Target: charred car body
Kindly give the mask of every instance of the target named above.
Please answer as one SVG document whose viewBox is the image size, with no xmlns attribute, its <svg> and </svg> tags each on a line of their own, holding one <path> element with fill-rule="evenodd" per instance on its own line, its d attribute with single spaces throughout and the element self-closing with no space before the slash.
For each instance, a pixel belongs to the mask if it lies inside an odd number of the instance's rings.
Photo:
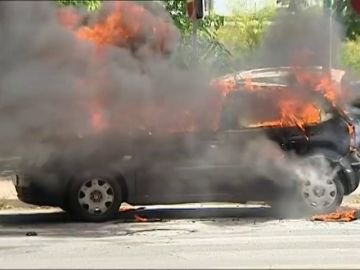
<svg viewBox="0 0 360 270">
<path fill-rule="evenodd" d="M 275 87 L 278 93 L 290 91 L 284 81 L 288 79 L 291 68 L 277 68 L 256 70 L 228 75 L 220 80 L 231 79 L 232 89 L 223 99 L 219 127 L 216 131 L 206 131 L 136 136 L 104 135 L 102 140 L 80 139 L 64 147 L 62 153 L 58 153 L 41 168 L 34 166 L 25 166 L 20 169 L 14 181 L 20 200 L 33 204 L 59 206 L 68 211 L 76 218 L 89 221 L 101 221 L 113 218 L 122 202 L 138 205 L 217 201 L 226 202 L 264 201 L 277 202 L 287 194 L 296 194 L 297 202 L 316 212 L 332 211 L 341 204 L 344 195 L 349 194 L 355 190 L 359 183 L 359 171 L 360 165 L 354 129 L 354 122 L 336 106 L 319 94 L 319 99 L 324 107 L 315 107 L 316 121 L 310 118 L 304 124 L 293 118 L 289 125 L 271 119 L 271 108 L 258 116 L 263 107 L 262 102 L 268 104 L 270 99 L 279 100 L 273 91 L 256 91 L 253 87 L 264 88 Z M 290 181 L 291 169 L 281 166 L 275 173 L 272 169 L 260 171 L 254 165 L 264 152 L 260 151 L 252 155 L 244 152 L 244 145 L 260 143 L 262 138 L 277 145 L 281 151 L 271 153 L 267 160 L 276 165 L 277 160 L 288 160 L 293 155 L 309 161 L 315 167 L 318 159 L 325 159 L 336 172 L 333 176 L 320 185 L 309 181 Z M 112 151 L 95 151 L 107 145 L 112 145 Z M 247 77 L 250 73 L 252 91 L 244 90 L 249 84 Z M 88 157 L 99 155 L 95 163 Z M 79 149 L 93 149 L 87 152 Z M 74 156 L 73 152 L 82 153 Z M 267 119 L 260 119 L 265 115 Z"/>
</svg>

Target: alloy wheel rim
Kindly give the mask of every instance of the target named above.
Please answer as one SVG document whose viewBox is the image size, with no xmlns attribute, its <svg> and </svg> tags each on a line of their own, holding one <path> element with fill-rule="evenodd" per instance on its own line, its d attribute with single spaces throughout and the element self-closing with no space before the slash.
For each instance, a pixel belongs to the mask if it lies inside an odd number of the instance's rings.
<svg viewBox="0 0 360 270">
<path fill-rule="evenodd" d="M 95 178 L 90 180 L 83 183 L 80 188 L 78 194 L 78 202 L 82 209 L 91 214 L 104 214 L 110 209 L 114 202 L 114 191 L 113 187 L 109 183 L 109 182 L 103 179 Z"/>
<path fill-rule="evenodd" d="M 303 199 L 307 205 L 314 209 L 319 210 L 323 210 L 329 207 L 335 203 L 338 194 L 337 187 L 335 182 L 337 169 L 331 168 L 330 164 L 327 164 L 327 169 L 324 169 L 324 162 L 327 162 L 323 156 L 313 156 L 304 161 L 302 165 L 298 171 L 298 175 L 301 176 L 302 181 L 301 190 L 301 194 Z"/>
<path fill-rule="evenodd" d="M 337 190 L 336 185 L 334 181 L 329 179 L 324 183 L 314 183 L 310 181 L 304 181 L 302 188 L 302 196 L 304 200 L 310 207 L 320 210 L 328 207 L 332 205 L 336 200 L 337 194 Z"/>
</svg>

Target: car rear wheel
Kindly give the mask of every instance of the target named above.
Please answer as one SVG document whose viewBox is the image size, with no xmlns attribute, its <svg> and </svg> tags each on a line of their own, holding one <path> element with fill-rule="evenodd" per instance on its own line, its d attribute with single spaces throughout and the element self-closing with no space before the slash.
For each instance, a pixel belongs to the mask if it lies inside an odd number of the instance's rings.
<svg viewBox="0 0 360 270">
<path fill-rule="evenodd" d="M 88 177 L 74 182 L 70 188 L 69 207 L 69 211 L 73 218 L 82 221 L 99 222 L 114 219 L 117 214 L 122 201 L 122 192 L 120 184 L 114 179 L 108 176 L 102 176 L 100 177 L 97 176 L 93 177 Z"/>
</svg>

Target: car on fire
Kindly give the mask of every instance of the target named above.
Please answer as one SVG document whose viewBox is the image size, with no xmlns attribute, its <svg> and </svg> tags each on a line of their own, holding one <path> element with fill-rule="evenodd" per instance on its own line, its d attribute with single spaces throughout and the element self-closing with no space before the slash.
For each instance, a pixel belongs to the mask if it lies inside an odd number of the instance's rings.
<svg viewBox="0 0 360 270">
<path fill-rule="evenodd" d="M 147 134 L 143 136 L 105 136 L 102 142 L 97 142 L 99 149 L 109 141 L 116 142 L 116 151 L 96 151 L 91 139 L 80 139 L 69 146 L 42 167 L 33 166 L 19 169 L 14 180 L 19 199 L 27 203 L 42 205 L 58 206 L 69 212 L 75 218 L 87 221 L 104 221 L 115 217 L 122 201 L 135 205 L 164 204 L 195 202 L 231 202 L 266 201 L 273 205 L 277 205 L 281 198 L 290 198 L 302 207 L 313 212 L 328 212 L 337 208 L 342 202 L 344 195 L 350 194 L 358 187 L 360 173 L 359 138 L 355 137 L 358 127 L 351 117 L 321 95 L 317 97 L 322 106 L 311 107 L 317 115 L 304 123 L 300 123 L 296 119 L 288 125 L 271 119 L 271 109 L 260 116 L 249 115 L 249 111 L 256 113 L 269 105 L 269 100 L 278 97 L 273 91 L 257 91 L 253 88 L 276 88 L 279 93 L 290 91 L 287 86 L 290 68 L 268 68 L 230 74 L 220 79 L 225 81 L 230 78 L 233 83 L 232 89 L 223 100 L 218 131 L 173 133 L 159 136 Z M 279 146 L 283 155 L 290 158 L 295 154 L 316 167 L 317 159 L 325 159 L 336 172 L 322 185 L 309 181 L 294 182 L 285 188 L 280 182 L 267 179 L 266 173 L 251 177 L 250 181 L 245 181 L 247 167 L 241 166 L 238 157 L 246 144 L 263 135 Z M 71 151 L 76 152 L 80 149 L 93 149 L 87 155 L 72 157 Z M 96 162 L 91 163 L 88 156 L 100 155 Z M 251 74 L 251 92 L 243 89 L 249 86 L 248 78 Z M 319 68 L 313 68 L 312 72 L 317 72 Z M 267 119 L 259 119 L 265 115 Z"/>
</svg>

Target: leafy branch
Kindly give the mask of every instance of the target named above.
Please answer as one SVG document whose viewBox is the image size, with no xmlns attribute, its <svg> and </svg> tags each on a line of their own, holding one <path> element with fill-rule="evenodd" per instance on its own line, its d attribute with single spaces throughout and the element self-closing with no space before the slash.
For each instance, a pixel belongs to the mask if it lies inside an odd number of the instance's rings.
<svg viewBox="0 0 360 270">
<path fill-rule="evenodd" d="M 57 0 L 57 3 L 62 6 L 67 6 L 71 5 L 76 6 L 81 6 L 85 7 L 89 10 L 92 11 L 96 10 L 100 7 L 101 3 L 101 0 Z"/>
</svg>

